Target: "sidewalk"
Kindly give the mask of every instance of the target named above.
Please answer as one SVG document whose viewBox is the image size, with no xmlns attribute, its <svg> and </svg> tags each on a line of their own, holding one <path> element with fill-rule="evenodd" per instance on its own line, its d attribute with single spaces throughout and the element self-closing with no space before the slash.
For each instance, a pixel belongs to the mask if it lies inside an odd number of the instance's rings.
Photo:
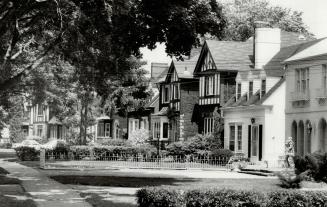
<svg viewBox="0 0 327 207">
<path fill-rule="evenodd" d="M 71 189 L 66 186 L 46 177 L 46 176 L 36 170 L 22 165 L 14 162 L 8 162 L 0 159 L 0 166 L 10 172 L 10 176 L 19 178 L 22 182 L 23 187 L 27 193 L 31 194 L 36 203 L 41 207 L 67 207 L 65 206 L 74 207 L 91 207 L 91 205 L 84 200 L 80 195 Z"/>
</svg>

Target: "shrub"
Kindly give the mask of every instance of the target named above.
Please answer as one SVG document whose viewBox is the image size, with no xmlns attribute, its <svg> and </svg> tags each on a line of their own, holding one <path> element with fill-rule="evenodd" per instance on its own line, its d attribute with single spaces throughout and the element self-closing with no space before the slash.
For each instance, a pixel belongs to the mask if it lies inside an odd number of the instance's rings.
<svg viewBox="0 0 327 207">
<path fill-rule="evenodd" d="M 109 146 L 132 146 L 130 142 L 126 140 L 120 139 L 112 139 L 107 141 L 106 141 L 102 143 L 102 145 Z"/>
<path fill-rule="evenodd" d="M 75 160 L 79 160 L 84 159 L 88 157 L 90 157 L 90 148 L 89 146 L 81 145 L 74 145 L 76 146 L 71 146 L 70 148 L 70 152 L 74 158 Z"/>
<path fill-rule="evenodd" d="M 149 131 L 145 129 L 138 129 L 140 130 L 136 130 L 130 133 L 129 138 L 130 143 L 131 141 L 132 146 L 136 146 L 145 144 L 149 138 Z"/>
<path fill-rule="evenodd" d="M 0 148 L 5 149 L 10 149 L 12 146 L 12 144 L 10 143 L 0 143 Z"/>
<path fill-rule="evenodd" d="M 252 191 L 229 190 L 223 189 L 198 189 L 182 191 L 171 188 L 146 188 L 138 191 L 136 195 L 137 197 L 139 206 L 142 207 L 148 206 L 159 207 L 163 206 L 168 207 L 180 206 L 193 207 L 214 207 L 218 206 L 231 207 L 282 207 L 302 207 L 306 206 L 319 207 L 325 206 L 327 202 L 327 191 L 316 191 L 280 190 L 276 192 L 265 192 L 267 193 Z"/>
<path fill-rule="evenodd" d="M 183 206 L 184 201 L 183 197 L 181 193 L 175 190 L 159 188 L 150 188 L 146 189 L 142 189 L 138 190 L 136 194 L 137 198 L 138 206 L 141 207 L 178 207 Z"/>
<path fill-rule="evenodd" d="M 20 147 L 15 148 L 16 154 L 18 158 L 22 161 L 35 161 L 39 159 L 39 151 L 32 147 L 22 146 Z"/>
<path fill-rule="evenodd" d="M 243 191 L 227 190 L 223 189 L 221 190 L 192 190 L 186 193 L 185 199 L 187 207 L 195 207 L 204 206 L 208 207 L 225 206 L 236 207 L 240 206 L 255 207 L 260 207 L 265 198 L 264 194 L 256 192 L 247 191 Z"/>
<path fill-rule="evenodd" d="M 304 157 L 298 156 L 294 156 L 294 159 L 295 171 L 298 175 L 304 172 L 308 171 L 307 175 L 311 177 L 315 180 L 318 181 L 322 181 L 326 183 L 327 183 L 327 153 L 325 153 L 315 152 Z"/>
<path fill-rule="evenodd" d="M 182 142 L 176 142 L 169 144 L 166 148 L 167 152 L 168 150 L 168 155 L 174 156 L 178 156 L 183 157 L 186 155 L 192 154 L 190 153 L 192 152 L 188 150 L 190 149 Z"/>
</svg>

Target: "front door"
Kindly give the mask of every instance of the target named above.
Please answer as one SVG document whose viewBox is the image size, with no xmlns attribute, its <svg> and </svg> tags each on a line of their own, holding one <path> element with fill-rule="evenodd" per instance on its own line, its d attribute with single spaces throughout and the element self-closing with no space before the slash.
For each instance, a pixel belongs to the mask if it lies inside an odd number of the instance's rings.
<svg viewBox="0 0 327 207">
<path fill-rule="evenodd" d="M 248 142 L 249 151 L 248 155 L 251 159 L 253 161 L 261 161 L 262 157 L 262 125 L 249 125 L 249 144 Z"/>
</svg>

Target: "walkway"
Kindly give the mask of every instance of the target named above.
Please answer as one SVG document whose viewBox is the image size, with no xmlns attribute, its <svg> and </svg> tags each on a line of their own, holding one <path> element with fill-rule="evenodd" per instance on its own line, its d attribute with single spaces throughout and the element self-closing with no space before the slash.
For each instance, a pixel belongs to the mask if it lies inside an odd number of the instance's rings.
<svg viewBox="0 0 327 207">
<path fill-rule="evenodd" d="M 14 162 L 8 162 L 0 159 L 0 166 L 10 172 L 10 176 L 19 178 L 22 182 L 23 187 L 27 193 L 31 194 L 36 203 L 41 207 L 67 207 L 65 206 L 74 207 L 91 207 L 80 195 L 70 188 L 51 179 L 50 179 L 36 170 L 22 165 Z"/>
</svg>

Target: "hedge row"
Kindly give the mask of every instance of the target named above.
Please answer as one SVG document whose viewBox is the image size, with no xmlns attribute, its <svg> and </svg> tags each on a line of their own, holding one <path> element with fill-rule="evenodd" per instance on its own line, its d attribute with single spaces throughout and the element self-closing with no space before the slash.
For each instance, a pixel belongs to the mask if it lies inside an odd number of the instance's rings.
<svg viewBox="0 0 327 207">
<path fill-rule="evenodd" d="M 220 189 L 208 189 L 186 190 L 186 191 L 169 188 L 145 188 L 147 189 L 142 189 L 137 192 L 137 196 L 139 207 L 214 207 L 274 207 L 324 207 L 327 203 L 327 191 L 316 191 L 282 190 L 275 192 L 264 193 L 252 191 L 244 191 Z"/>
</svg>

